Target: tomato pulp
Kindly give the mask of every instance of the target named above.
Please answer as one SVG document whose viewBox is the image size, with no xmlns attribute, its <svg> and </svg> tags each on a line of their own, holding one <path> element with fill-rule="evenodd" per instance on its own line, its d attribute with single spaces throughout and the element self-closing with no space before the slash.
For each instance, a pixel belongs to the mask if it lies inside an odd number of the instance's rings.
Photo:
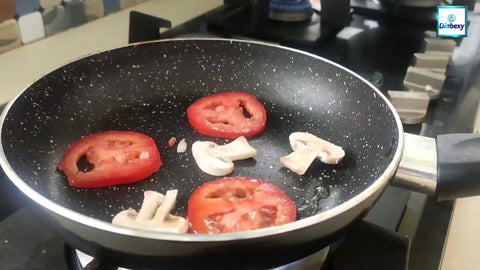
<svg viewBox="0 0 480 270">
<path fill-rule="evenodd" d="M 188 122 L 199 132 L 206 135 L 215 137 L 235 139 L 241 136 L 249 137 L 261 133 L 265 127 L 267 117 L 265 106 L 253 96 L 249 94 L 241 92 L 225 92 L 204 97 L 191 104 L 187 109 Z"/>
<path fill-rule="evenodd" d="M 207 182 L 194 191 L 189 199 L 187 216 L 190 224 L 190 228 L 193 233 L 206 233 L 211 234 L 233 232 L 245 231 L 268 227 L 282 225 L 296 220 L 296 205 L 281 189 L 270 183 L 259 179 L 247 177 L 226 177 L 211 182 Z"/>
<path fill-rule="evenodd" d="M 125 131 L 108 131 L 87 136 L 82 138 L 72 145 L 65 151 L 57 168 L 65 174 L 71 186 L 78 187 L 100 187 L 132 183 L 142 180 L 156 172 L 162 165 L 160 154 L 156 145 L 151 137 L 135 132 Z M 84 170 L 79 169 L 78 162 L 86 162 L 91 168 Z"/>
</svg>

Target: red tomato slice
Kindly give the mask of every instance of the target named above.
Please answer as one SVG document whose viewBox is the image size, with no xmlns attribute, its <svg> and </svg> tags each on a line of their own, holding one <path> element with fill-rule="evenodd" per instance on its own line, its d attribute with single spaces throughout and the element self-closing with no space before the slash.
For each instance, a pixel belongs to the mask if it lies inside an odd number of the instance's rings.
<svg viewBox="0 0 480 270">
<path fill-rule="evenodd" d="M 87 136 L 79 140 L 67 149 L 58 165 L 58 169 L 65 174 L 71 186 L 78 187 L 100 187 L 132 183 L 146 178 L 159 170 L 162 164 L 160 154 L 156 145 L 152 138 L 139 133 L 127 131 L 108 131 Z M 79 170 L 77 164 L 83 157 L 93 166 L 92 170 L 84 172 Z"/>
<path fill-rule="evenodd" d="M 270 183 L 260 179 L 245 177 L 227 177 L 210 182 L 205 183 L 193 192 L 188 203 L 188 211 L 187 215 L 191 231 L 195 233 L 206 233 L 211 234 L 233 232 L 245 231 L 274 226 L 282 225 L 296 220 L 296 205 L 281 189 Z"/>
<path fill-rule="evenodd" d="M 266 121 L 266 111 L 262 103 L 258 101 L 255 97 L 249 94 L 241 92 L 228 92 L 207 96 L 199 99 L 187 108 L 187 114 L 189 123 L 199 132 L 206 135 L 223 138 L 235 139 L 241 136 L 250 137 L 262 132 L 265 127 Z"/>
</svg>

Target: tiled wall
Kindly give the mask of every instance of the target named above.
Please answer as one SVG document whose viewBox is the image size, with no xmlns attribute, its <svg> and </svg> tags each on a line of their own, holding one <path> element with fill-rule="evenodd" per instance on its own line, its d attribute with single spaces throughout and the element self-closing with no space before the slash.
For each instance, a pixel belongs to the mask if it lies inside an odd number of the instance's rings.
<svg viewBox="0 0 480 270">
<path fill-rule="evenodd" d="M 133 6 L 148 0 L 0 0 L 0 53 L 5 52 L 65 30 L 80 25 L 125 8 Z"/>
</svg>

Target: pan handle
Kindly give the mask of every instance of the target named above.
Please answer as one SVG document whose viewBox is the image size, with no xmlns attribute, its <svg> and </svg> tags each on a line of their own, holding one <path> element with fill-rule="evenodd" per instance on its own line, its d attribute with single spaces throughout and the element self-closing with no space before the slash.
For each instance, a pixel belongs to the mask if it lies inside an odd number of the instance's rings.
<svg viewBox="0 0 480 270">
<path fill-rule="evenodd" d="M 437 200 L 446 200 L 477 195 L 480 195 L 480 134 L 448 134 L 437 136 L 437 161 L 438 165 L 437 172 L 437 183 L 436 196 Z"/>
<path fill-rule="evenodd" d="M 405 133 L 405 143 L 403 156 L 396 174 L 393 180 L 392 184 L 431 196 L 435 196 L 438 201 L 446 200 L 477 195 L 480 195 L 480 135 L 476 134 L 449 134 L 437 136 L 437 139 Z"/>
</svg>

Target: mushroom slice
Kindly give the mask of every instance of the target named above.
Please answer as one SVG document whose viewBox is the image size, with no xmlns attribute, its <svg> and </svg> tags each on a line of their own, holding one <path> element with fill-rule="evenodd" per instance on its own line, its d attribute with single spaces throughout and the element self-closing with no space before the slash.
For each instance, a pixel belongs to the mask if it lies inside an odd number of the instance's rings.
<svg viewBox="0 0 480 270">
<path fill-rule="evenodd" d="M 195 160 L 200 169 L 204 172 L 211 175 L 216 176 L 223 176 L 228 174 L 233 171 L 234 167 L 232 160 L 218 156 L 216 156 L 212 153 L 212 149 L 219 146 L 213 142 L 207 141 L 198 141 L 193 143 L 192 148 L 192 153 Z"/>
<path fill-rule="evenodd" d="M 292 171 L 299 175 L 303 175 L 307 170 L 313 161 L 314 159 L 318 157 L 318 153 L 310 149 L 305 147 L 305 148 L 300 149 L 280 158 L 281 163 L 286 167 Z"/>
<path fill-rule="evenodd" d="M 245 137 L 242 136 L 227 144 L 220 146 L 213 142 L 207 141 L 198 141 L 192 144 L 192 153 L 197 164 L 201 170 L 208 174 L 215 176 L 223 176 L 232 172 L 234 168 L 233 161 L 250 158 L 256 156 L 256 150 L 252 147 L 249 144 Z"/>
<path fill-rule="evenodd" d="M 221 146 L 214 147 L 211 152 L 214 156 L 223 158 L 227 158 L 233 161 L 237 160 L 241 160 L 249 158 L 255 157 L 257 153 L 256 149 L 250 146 L 247 140 L 244 136 L 241 136 L 229 143 Z"/>
<path fill-rule="evenodd" d="M 327 164 L 337 164 L 342 160 L 345 155 L 344 150 L 340 147 L 325 140 L 319 138 L 309 133 L 303 132 L 295 132 L 289 135 L 289 139 L 291 147 L 294 152 L 286 156 L 280 158 L 280 160 L 283 165 L 299 175 L 303 175 L 316 157 L 318 158 L 323 162 Z"/>
<path fill-rule="evenodd" d="M 118 225 L 134 228 L 151 230 L 161 232 L 170 232 L 185 233 L 188 229 L 188 222 L 184 218 L 170 214 L 174 207 L 178 191 L 179 190 L 169 190 L 164 197 L 164 195 L 154 191 L 144 191 L 144 200 L 141 208 L 139 212 L 135 211 L 134 209 L 130 208 L 119 213 L 113 218 L 112 223 Z"/>
<path fill-rule="evenodd" d="M 180 140 L 180 141 L 177 146 L 177 150 L 176 148 L 177 153 L 184 153 L 187 149 L 187 144 L 185 139 L 184 139 Z"/>
</svg>

